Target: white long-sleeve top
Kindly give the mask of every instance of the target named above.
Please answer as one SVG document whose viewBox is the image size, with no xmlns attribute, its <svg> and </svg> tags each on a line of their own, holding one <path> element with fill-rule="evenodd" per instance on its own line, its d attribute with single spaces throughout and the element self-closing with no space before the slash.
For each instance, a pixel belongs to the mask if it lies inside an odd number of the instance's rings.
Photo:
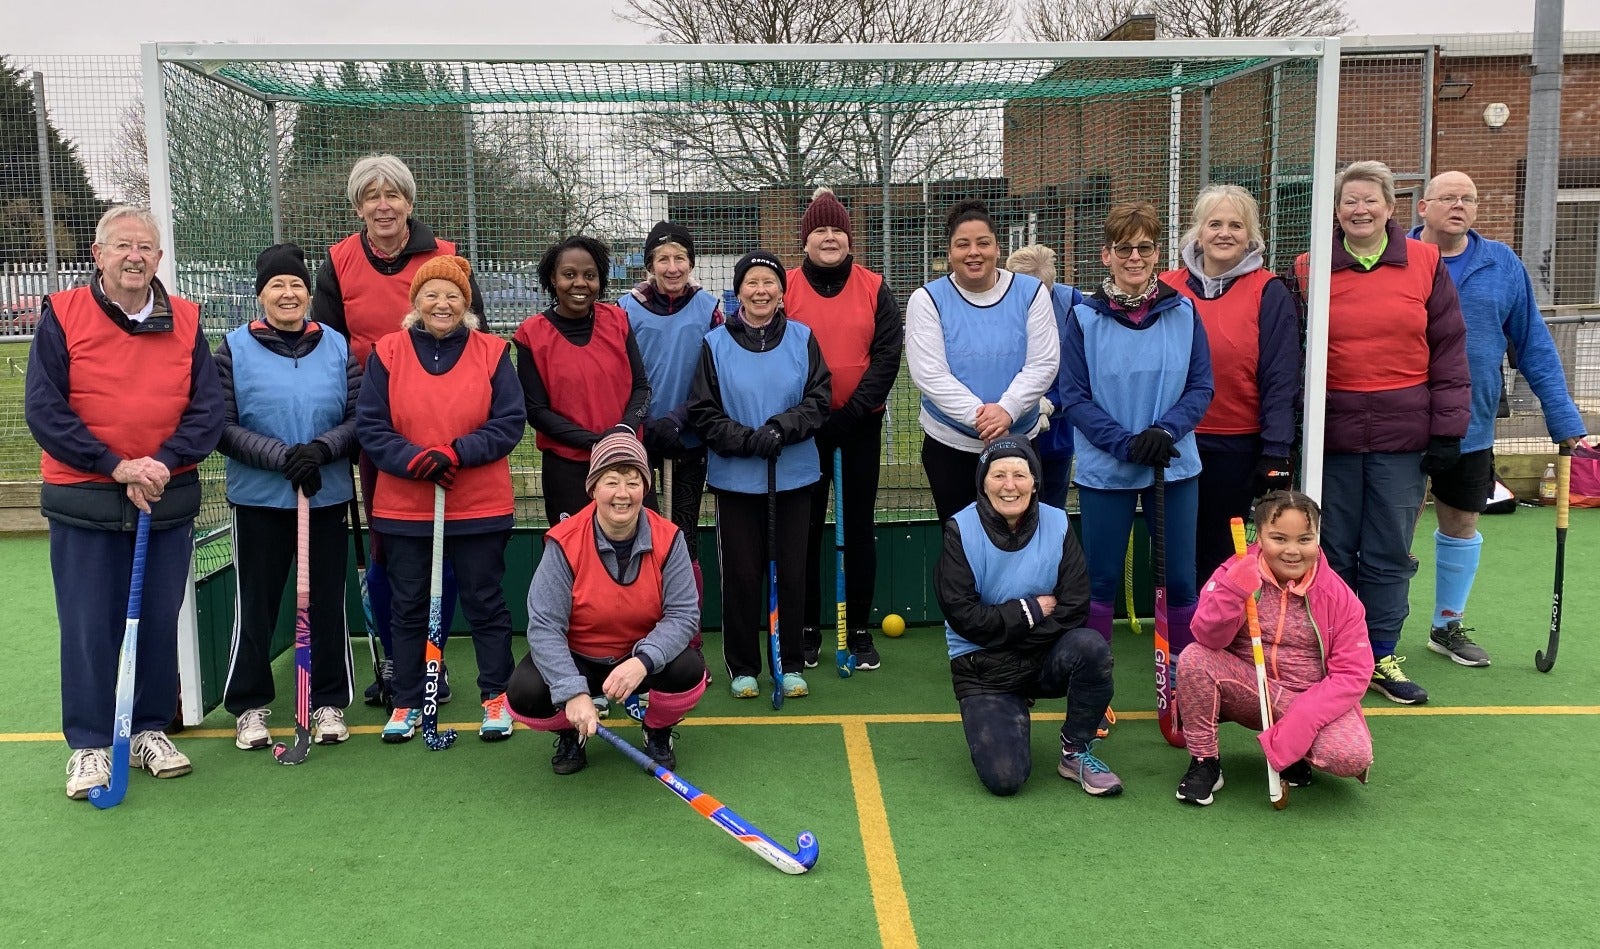
<svg viewBox="0 0 1600 949">
<path fill-rule="evenodd" d="M 906 314 L 905 348 L 910 376 L 921 393 L 947 415 L 974 425 L 982 401 L 952 375 L 947 361 L 940 315 L 927 288 L 918 288 L 909 298 Z M 1048 286 L 1042 284 L 1028 307 L 1026 362 L 997 402 L 1014 420 L 1038 406 L 1039 400 L 1054 382 L 1059 371 L 1060 347 Z M 979 452 L 984 443 L 950 427 L 930 414 L 925 407 L 919 410 L 919 421 L 924 431 L 941 444 L 964 451 Z M 997 268 L 997 282 L 990 290 L 975 294 L 955 284 L 962 297 L 975 306 L 986 307 L 997 303 L 1010 288 L 1013 273 Z M 1024 434 L 1031 439 L 1038 433 L 1038 422 Z"/>
</svg>

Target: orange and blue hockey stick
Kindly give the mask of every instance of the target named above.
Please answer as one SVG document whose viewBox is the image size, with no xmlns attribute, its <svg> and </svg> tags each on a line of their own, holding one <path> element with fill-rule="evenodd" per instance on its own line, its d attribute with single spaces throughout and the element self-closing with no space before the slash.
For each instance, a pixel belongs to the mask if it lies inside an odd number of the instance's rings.
<svg viewBox="0 0 1600 949">
<path fill-rule="evenodd" d="M 602 725 L 597 728 L 598 735 L 613 745 L 644 771 L 654 776 L 704 817 L 718 826 L 774 866 L 788 874 L 796 875 L 805 873 L 815 865 L 819 851 L 818 841 L 810 831 L 802 831 L 797 838 L 797 851 L 790 851 L 713 797 L 703 792 L 674 773 L 658 765 L 639 750 Z"/>
</svg>

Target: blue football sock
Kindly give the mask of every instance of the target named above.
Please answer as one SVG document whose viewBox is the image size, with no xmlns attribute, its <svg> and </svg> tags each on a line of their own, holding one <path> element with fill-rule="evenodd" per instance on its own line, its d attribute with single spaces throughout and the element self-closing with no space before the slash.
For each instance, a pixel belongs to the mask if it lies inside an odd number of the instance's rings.
<svg viewBox="0 0 1600 949">
<path fill-rule="evenodd" d="M 1445 627 L 1449 621 L 1462 621 L 1479 564 L 1483 539 L 1480 532 L 1469 539 L 1452 537 L 1436 531 L 1434 535 L 1436 551 L 1436 605 L 1433 621 L 1433 627 Z"/>
</svg>

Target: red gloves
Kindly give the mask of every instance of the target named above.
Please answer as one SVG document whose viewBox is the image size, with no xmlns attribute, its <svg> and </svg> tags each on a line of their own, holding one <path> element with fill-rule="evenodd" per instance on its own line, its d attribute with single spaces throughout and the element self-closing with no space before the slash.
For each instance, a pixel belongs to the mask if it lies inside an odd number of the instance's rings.
<svg viewBox="0 0 1600 949">
<path fill-rule="evenodd" d="M 414 479 L 434 482 L 448 489 L 452 486 L 456 471 L 460 464 L 453 447 L 447 444 L 430 448 L 418 453 L 407 465 L 408 474 Z"/>
</svg>

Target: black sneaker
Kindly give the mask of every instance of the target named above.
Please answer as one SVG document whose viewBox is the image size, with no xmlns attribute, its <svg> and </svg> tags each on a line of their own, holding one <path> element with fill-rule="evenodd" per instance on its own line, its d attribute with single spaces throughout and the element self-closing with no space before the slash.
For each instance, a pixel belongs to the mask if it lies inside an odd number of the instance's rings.
<svg viewBox="0 0 1600 949">
<path fill-rule="evenodd" d="M 1213 792 L 1220 789 L 1224 786 L 1220 757 L 1197 758 L 1192 756 L 1190 764 L 1177 790 L 1176 796 L 1179 801 L 1200 806 L 1210 805 L 1213 801 Z"/>
<path fill-rule="evenodd" d="M 1470 667 L 1485 667 L 1490 665 L 1490 659 L 1486 651 L 1472 640 L 1467 634 L 1474 629 L 1462 627 L 1459 621 L 1451 620 L 1443 627 L 1432 627 L 1427 647 L 1432 651 L 1447 656 L 1458 664 Z"/>
<path fill-rule="evenodd" d="M 1390 655 L 1376 658 L 1374 671 L 1368 687 L 1370 691 L 1376 691 L 1395 703 L 1404 705 L 1423 704 L 1428 700 L 1428 693 L 1421 686 L 1409 679 L 1400 667 L 1406 657 Z"/>
<path fill-rule="evenodd" d="M 855 660 L 855 669 L 860 670 L 874 670 L 880 668 L 881 662 L 879 654 L 875 648 L 870 630 L 858 629 L 848 634 L 848 643 L 850 651 Z"/>
<path fill-rule="evenodd" d="M 1313 771 L 1306 759 L 1302 759 L 1280 772 L 1280 778 L 1283 783 L 1292 788 L 1298 788 L 1310 786 L 1313 782 Z"/>
<path fill-rule="evenodd" d="M 576 729 L 564 729 L 557 731 L 555 745 L 556 752 L 551 760 L 554 773 L 561 775 L 573 774 L 584 769 L 588 765 L 584 743 L 579 737 Z"/>
<path fill-rule="evenodd" d="M 802 651 L 804 668 L 814 668 L 818 667 L 821 642 L 820 628 L 806 625 L 802 630 Z"/>
<path fill-rule="evenodd" d="M 656 764 L 665 769 L 672 770 L 677 766 L 674 750 L 674 734 L 670 728 L 652 728 L 645 725 L 642 729 L 644 751 Z"/>
<path fill-rule="evenodd" d="M 440 705 L 449 703 L 453 697 L 448 675 L 448 667 L 441 662 L 440 681 L 438 693 L 436 701 Z"/>
<path fill-rule="evenodd" d="M 394 671 L 393 661 L 389 659 L 380 660 L 380 677 L 365 689 L 364 700 L 365 704 L 371 706 L 388 706 L 392 700 L 392 683 Z"/>
</svg>

